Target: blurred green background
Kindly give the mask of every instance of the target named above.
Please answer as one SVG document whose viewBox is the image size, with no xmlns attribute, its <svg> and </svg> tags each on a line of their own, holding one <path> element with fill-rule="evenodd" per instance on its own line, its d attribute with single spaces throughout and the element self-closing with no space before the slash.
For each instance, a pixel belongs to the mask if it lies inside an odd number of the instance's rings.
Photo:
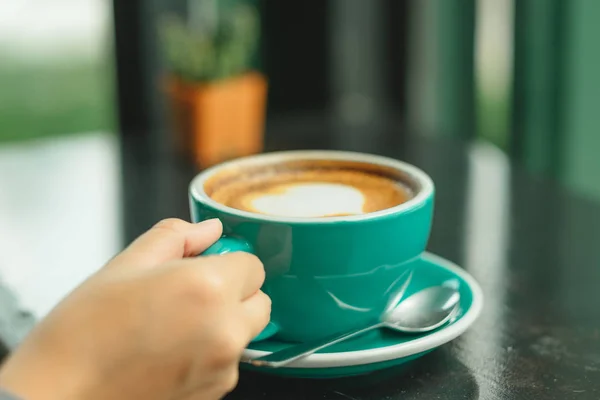
<svg viewBox="0 0 600 400">
<path fill-rule="evenodd" d="M 17 58 L 3 62 L 0 66 L 0 140 L 5 141 L 25 140 L 50 135 L 58 135 L 88 131 L 114 131 L 112 74 L 110 58 L 94 61 L 74 57 L 64 64 L 32 64 Z"/>
<path fill-rule="evenodd" d="M 110 2 L 101 0 L 74 0 L 16 1 L 0 1 L 0 142 L 15 141 L 93 131 L 114 131 L 114 87 L 113 70 L 114 64 L 111 37 L 111 15 Z"/>
</svg>

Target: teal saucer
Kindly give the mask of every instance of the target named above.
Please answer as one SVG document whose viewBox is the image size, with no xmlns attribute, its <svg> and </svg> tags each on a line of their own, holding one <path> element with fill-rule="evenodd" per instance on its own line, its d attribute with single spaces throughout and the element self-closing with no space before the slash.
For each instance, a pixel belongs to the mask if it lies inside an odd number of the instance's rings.
<svg viewBox="0 0 600 400">
<path fill-rule="evenodd" d="M 451 322 L 435 331 L 420 335 L 402 335 L 386 329 L 381 329 L 351 340 L 334 345 L 317 353 L 292 363 L 287 367 L 282 368 L 256 367 L 242 361 L 241 368 L 284 376 L 311 378 L 338 378 L 365 374 L 401 365 L 416 359 L 459 336 L 470 327 L 480 314 L 483 304 L 483 295 L 480 287 L 471 275 L 450 261 L 429 253 L 424 253 L 414 271 L 413 278 L 407 292 L 407 296 L 426 287 L 442 284 L 455 287 L 459 290 L 461 297 L 459 312 Z M 260 357 L 292 345 L 273 338 L 250 344 L 244 353 L 242 360 L 248 360 Z"/>
</svg>

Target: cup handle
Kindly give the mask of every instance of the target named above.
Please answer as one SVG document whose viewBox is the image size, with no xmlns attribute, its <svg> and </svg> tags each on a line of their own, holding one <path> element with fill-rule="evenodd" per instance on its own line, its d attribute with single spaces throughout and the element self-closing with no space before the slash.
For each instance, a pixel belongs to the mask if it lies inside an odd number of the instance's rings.
<svg viewBox="0 0 600 400">
<path fill-rule="evenodd" d="M 222 237 L 202 253 L 201 256 L 208 255 L 222 255 L 233 252 L 242 251 L 254 254 L 252 246 L 241 238 L 225 237 Z M 275 335 L 279 330 L 276 324 L 270 321 L 262 332 L 251 341 L 255 342 L 267 339 Z"/>
</svg>

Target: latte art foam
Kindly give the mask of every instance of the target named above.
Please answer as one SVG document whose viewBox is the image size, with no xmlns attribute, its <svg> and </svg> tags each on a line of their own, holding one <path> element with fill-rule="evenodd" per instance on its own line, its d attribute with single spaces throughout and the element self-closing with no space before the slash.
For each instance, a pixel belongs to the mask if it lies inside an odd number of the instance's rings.
<svg viewBox="0 0 600 400">
<path fill-rule="evenodd" d="M 282 217 L 314 218 L 364 214 L 374 212 L 399 205 L 412 197 L 412 191 L 391 172 L 375 165 L 348 161 L 318 160 L 308 160 L 270 165 L 255 166 L 251 168 L 233 168 L 222 171 L 206 181 L 204 188 L 206 193 L 215 201 L 224 205 L 244 211 Z"/>
<path fill-rule="evenodd" d="M 271 194 L 250 193 L 241 202 L 247 204 L 253 209 L 260 213 L 280 216 L 297 217 L 319 217 L 337 215 L 356 215 L 365 213 L 364 206 L 366 202 L 361 191 L 351 186 L 334 183 L 311 182 L 313 183 L 284 184 L 273 188 Z"/>
</svg>

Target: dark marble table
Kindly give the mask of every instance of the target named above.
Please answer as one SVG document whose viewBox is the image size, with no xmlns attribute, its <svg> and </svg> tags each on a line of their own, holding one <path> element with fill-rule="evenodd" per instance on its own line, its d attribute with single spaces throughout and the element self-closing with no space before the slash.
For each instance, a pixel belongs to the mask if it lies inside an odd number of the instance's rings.
<svg viewBox="0 0 600 400">
<path fill-rule="evenodd" d="M 357 378 L 319 381 L 276 378 L 254 373 L 242 372 L 239 386 L 228 398 L 232 400 L 297 400 L 522 399 L 600 399 L 600 204 L 577 196 L 549 181 L 533 177 L 511 164 L 500 151 L 483 143 L 468 143 L 411 136 L 392 129 L 375 131 L 362 135 L 338 130 L 332 134 L 326 126 L 309 130 L 270 126 L 267 141 L 269 150 L 306 148 L 330 148 L 371 152 L 399 158 L 418 165 L 432 176 L 437 188 L 436 212 L 429 250 L 460 264 L 479 281 L 485 294 L 484 310 L 477 322 L 461 337 L 407 366 Z M 126 138 L 121 149 L 123 226 L 126 243 L 161 218 L 171 216 L 188 217 L 186 186 L 196 171 L 182 160 L 166 152 L 146 151 L 135 135 Z"/>
</svg>

